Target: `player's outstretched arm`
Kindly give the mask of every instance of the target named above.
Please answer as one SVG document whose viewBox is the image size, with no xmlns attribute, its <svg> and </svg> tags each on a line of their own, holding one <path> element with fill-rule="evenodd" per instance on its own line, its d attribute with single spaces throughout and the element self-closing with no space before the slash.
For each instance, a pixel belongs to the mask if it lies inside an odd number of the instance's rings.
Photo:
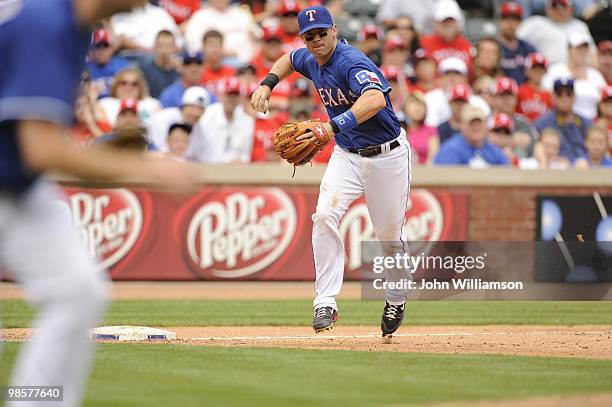
<svg viewBox="0 0 612 407">
<path fill-rule="evenodd" d="M 53 123 L 29 120 L 20 122 L 18 129 L 19 140 L 22 157 L 27 167 L 37 172 L 52 171 L 58 171 L 89 179 L 114 179 L 124 177 L 133 177 L 153 182 L 165 189 L 183 192 L 194 192 L 197 187 L 197 166 L 167 159 L 148 159 L 137 153 L 133 152 L 121 151 L 107 147 L 94 147 L 84 150 L 77 148 L 66 135 L 61 127 Z"/>
<path fill-rule="evenodd" d="M 254 110 L 258 112 L 264 113 L 267 111 L 268 103 L 272 90 L 275 84 L 282 80 L 294 72 L 294 70 L 288 53 L 279 58 L 272 67 L 269 74 L 256 91 L 252 94 L 251 104 Z M 270 79 L 271 74 L 276 76 L 271 85 L 265 85 Z"/>
</svg>

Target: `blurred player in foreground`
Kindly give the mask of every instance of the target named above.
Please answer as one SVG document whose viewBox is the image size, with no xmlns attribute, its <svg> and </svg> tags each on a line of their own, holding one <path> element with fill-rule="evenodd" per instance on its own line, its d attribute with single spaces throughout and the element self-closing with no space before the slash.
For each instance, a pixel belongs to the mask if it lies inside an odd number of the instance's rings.
<svg viewBox="0 0 612 407">
<path fill-rule="evenodd" d="M 338 223 L 353 201 L 364 195 L 377 238 L 384 243 L 386 255 L 405 251 L 401 235 L 406 212 L 410 180 L 409 146 L 389 98 L 390 86 L 376 66 L 359 50 L 338 39 L 337 28 L 329 11 L 320 5 L 303 9 L 298 15 L 299 33 L 306 46 L 284 55 L 274 64 L 269 73 L 252 97 L 252 106 L 257 111 L 265 113 L 273 87 L 295 70 L 313 82 L 331 120 L 322 124 L 317 133 L 324 132 L 335 137 L 336 144 L 321 184 L 316 212 L 313 216 L 313 230 L 312 239 L 316 274 L 313 328 L 317 333 L 331 328 L 338 317 L 336 298 L 340 291 L 343 280 L 345 254 Z M 395 332 L 402 322 L 408 289 L 387 289 L 385 306 L 381 322 L 382 336 L 389 336 Z M 386 269 L 386 282 L 398 282 L 409 279 L 411 275 L 409 269 Z M 311 131 L 297 139 L 317 139 Z"/>
<path fill-rule="evenodd" d="M 73 107 L 90 40 L 90 26 L 100 19 L 148 2 L 140 0 L 13 0 L 0 3 L 0 141 L 0 268 L 5 269 L 22 286 L 29 301 L 38 308 L 33 340 L 24 344 L 16 362 L 10 385 L 16 386 L 63 386 L 63 406 L 75 406 L 81 404 L 92 354 L 88 333 L 102 318 L 106 300 L 106 273 L 98 271 L 82 245 L 76 231 L 63 214 L 58 212 L 55 201 L 63 197 L 57 186 L 40 178 L 44 171 L 55 170 L 86 178 L 109 179 L 127 176 L 150 180 L 162 187 L 186 191 L 195 189 L 195 169 L 172 160 L 148 160 L 135 153 L 116 151 L 106 148 L 79 149 L 72 143 L 67 128 L 73 116 Z M 19 401 L 14 405 L 25 406 L 28 402 Z"/>
</svg>

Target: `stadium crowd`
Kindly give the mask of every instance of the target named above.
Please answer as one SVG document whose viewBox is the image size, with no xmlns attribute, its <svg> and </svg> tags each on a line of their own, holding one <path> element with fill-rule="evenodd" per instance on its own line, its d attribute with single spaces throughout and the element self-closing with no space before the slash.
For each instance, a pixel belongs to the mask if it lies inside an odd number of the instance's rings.
<svg viewBox="0 0 612 407">
<path fill-rule="evenodd" d="M 321 98 L 329 98 L 296 73 L 275 87 L 266 115 L 252 111 L 249 99 L 276 59 L 290 50 L 304 46 L 298 34 L 297 13 L 306 6 L 325 3 L 339 22 L 340 37 L 345 36 L 377 64 L 393 89 L 389 95 L 413 149 L 413 163 L 433 165 L 468 165 L 477 169 L 493 165 L 509 165 L 527 169 L 544 168 L 558 169 L 612 166 L 612 39 L 596 41 L 584 20 L 601 11 L 597 0 L 530 0 L 499 2 L 495 12 L 494 30 L 471 39 L 466 33 L 467 20 L 461 0 L 263 0 L 241 1 L 219 0 L 156 0 L 133 12 L 121 14 L 101 23 L 92 36 L 87 68 L 75 109 L 74 139 L 84 147 L 116 139 L 124 127 L 141 127 L 147 150 L 152 154 L 203 163 L 264 162 L 279 160 L 272 152 L 272 136 L 280 124 L 312 118 L 327 119 Z M 315 158 L 318 163 L 327 163 L 333 148 L 333 142 Z M 366 16 L 360 20 L 342 18 L 351 15 Z"/>
</svg>

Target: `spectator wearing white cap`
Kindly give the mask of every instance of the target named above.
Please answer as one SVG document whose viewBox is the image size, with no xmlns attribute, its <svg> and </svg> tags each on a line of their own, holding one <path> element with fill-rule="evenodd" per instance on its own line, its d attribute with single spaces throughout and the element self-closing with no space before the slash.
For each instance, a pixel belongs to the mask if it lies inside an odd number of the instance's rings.
<svg viewBox="0 0 612 407">
<path fill-rule="evenodd" d="M 544 54 L 551 65 L 558 63 L 567 62 L 567 48 L 559 44 L 567 43 L 568 35 L 575 32 L 583 34 L 589 38 L 589 44 L 594 48 L 594 42 L 590 34 L 588 26 L 583 22 L 577 19 L 573 18 L 573 11 L 572 0 L 547 0 L 546 16 L 530 16 L 522 22 L 517 31 L 517 37 L 523 40 L 528 41 L 540 52 Z"/>
<path fill-rule="evenodd" d="M 427 115 L 426 124 L 437 127 L 451 117 L 451 109 L 448 101 L 450 89 L 459 84 L 467 84 L 467 64 L 462 60 L 455 57 L 450 57 L 441 61 L 439 67 L 439 71 L 441 75 L 440 82 L 441 87 L 433 90 L 425 94 L 425 99 L 427 107 Z M 488 116 L 490 113 L 490 107 L 481 97 L 474 95 L 469 95 L 469 103 L 481 109 Z"/>
<path fill-rule="evenodd" d="M 223 34 L 224 40 L 224 56 L 236 59 L 236 65 L 241 65 L 249 61 L 254 55 L 256 51 L 256 43 L 255 38 L 259 35 L 260 30 L 250 13 L 237 4 L 230 4 L 230 0 L 209 0 L 206 5 L 192 15 L 185 28 L 186 47 L 191 51 L 201 50 L 203 35 L 210 30 L 216 30 Z"/>
<path fill-rule="evenodd" d="M 552 92 L 554 81 L 561 78 L 570 78 L 574 79 L 575 98 L 573 109 L 574 112 L 582 116 L 591 120 L 595 118 L 597 114 L 597 106 L 602 91 L 606 85 L 605 79 L 599 71 L 593 68 L 588 65 L 589 44 L 590 38 L 589 36 L 579 32 L 573 32 L 568 37 L 568 59 L 567 63 L 558 63 L 550 67 L 547 73 L 542 80 L 542 86 Z"/>
<path fill-rule="evenodd" d="M 157 150 L 164 152 L 168 150 L 167 137 L 170 126 L 174 123 L 182 123 L 187 125 L 194 126 L 204 113 L 206 108 L 210 102 L 208 91 L 202 87 L 195 86 L 187 89 L 182 96 L 181 106 L 177 107 L 167 108 L 154 115 L 147 123 L 147 132 L 149 142 L 155 146 Z"/>
<path fill-rule="evenodd" d="M 432 5 L 436 0 L 383 0 L 378 10 L 376 19 L 388 27 L 394 24 L 395 20 L 400 16 L 405 15 L 410 16 L 413 20 L 416 32 L 422 35 L 430 34 L 432 30 L 433 9 Z"/>
<path fill-rule="evenodd" d="M 193 161 L 212 164 L 235 163 L 250 163 L 254 136 L 255 120 L 244 108 L 243 97 L 244 90 L 237 77 L 228 77 L 220 80 L 218 90 L 219 102 L 211 104 L 206 110 L 196 125 L 197 137 L 192 136 L 192 142 L 187 156 Z"/>
<path fill-rule="evenodd" d="M 171 32 L 177 39 L 178 45 L 182 46 L 182 39 L 180 30 L 174 20 L 167 11 L 160 7 L 147 3 L 145 6 L 133 8 L 133 11 L 116 14 L 111 18 L 110 23 L 112 32 L 121 40 L 121 48 L 145 51 L 152 51 L 154 47 L 157 36 L 160 31 L 165 30 Z"/>
<path fill-rule="evenodd" d="M 472 60 L 472 46 L 469 40 L 461 34 L 464 23 L 464 18 L 461 10 L 454 0 L 439 0 L 434 7 L 435 32 L 431 35 L 425 37 L 421 39 L 421 47 L 430 52 L 438 62 L 449 57 L 456 57 L 462 60 L 469 66 L 471 66 Z"/>
</svg>

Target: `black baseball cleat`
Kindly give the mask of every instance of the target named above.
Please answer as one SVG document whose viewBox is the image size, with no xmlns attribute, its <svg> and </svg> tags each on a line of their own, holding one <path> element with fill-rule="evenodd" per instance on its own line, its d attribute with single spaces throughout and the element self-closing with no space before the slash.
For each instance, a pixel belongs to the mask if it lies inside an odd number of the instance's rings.
<svg viewBox="0 0 612 407">
<path fill-rule="evenodd" d="M 333 329 L 333 324 L 337 321 L 338 317 L 337 311 L 331 307 L 327 306 L 323 307 L 315 308 L 314 315 L 312 326 L 316 334 L 324 331 Z"/>
<path fill-rule="evenodd" d="M 390 336 L 399 328 L 402 322 L 404 315 L 405 303 L 401 305 L 392 305 L 386 302 L 381 320 L 381 328 L 383 337 Z"/>
</svg>

